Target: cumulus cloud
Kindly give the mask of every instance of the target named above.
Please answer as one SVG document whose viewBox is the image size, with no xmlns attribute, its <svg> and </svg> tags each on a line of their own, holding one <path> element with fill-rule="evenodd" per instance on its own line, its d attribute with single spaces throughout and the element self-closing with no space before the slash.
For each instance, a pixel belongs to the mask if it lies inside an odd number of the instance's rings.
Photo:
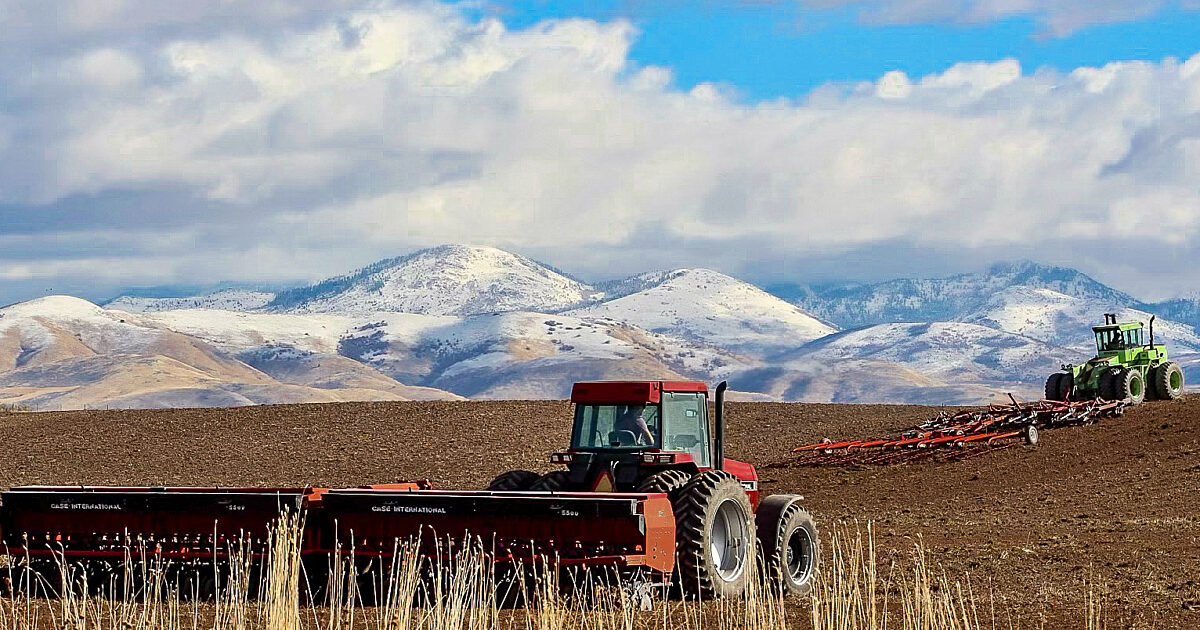
<svg viewBox="0 0 1200 630">
<path fill-rule="evenodd" d="M 1200 4 L 1192 0 L 1185 0 L 1179 3 L 1169 3 L 1165 0 L 801 0 L 802 4 L 823 8 L 846 6 L 858 8 L 863 21 L 886 24 L 899 24 L 949 22 L 978 24 L 1016 17 L 1032 18 L 1043 27 L 1044 34 L 1059 37 L 1093 25 L 1136 20 L 1156 13 L 1171 4 L 1186 10 L 1196 10 Z"/>
<path fill-rule="evenodd" d="M 902 259 L 935 253 L 964 264 L 1021 256 L 1082 266 L 1143 295 L 1182 292 L 1179 275 L 1161 275 L 1162 255 L 1190 265 L 1200 261 L 1195 235 L 1200 228 L 1200 56 L 1184 62 L 1118 63 L 1066 73 L 1022 69 L 1017 62 L 961 63 L 940 74 L 914 78 L 894 71 L 873 82 L 823 86 L 801 101 L 741 102 L 714 85 L 683 91 L 672 88 L 669 69 L 637 66 L 627 56 L 637 31 L 626 22 L 550 21 L 517 31 L 436 3 L 361 3 L 328 12 L 326 3 L 241 3 L 201 0 L 178 4 L 191 23 L 152 3 L 126 2 L 75 4 L 81 14 L 40 36 L 24 30 L 25 46 L 7 48 L 0 75 L 0 184 L 0 287 L 32 287 L 238 279 L 269 280 L 313 279 L 420 246 L 449 242 L 492 244 L 531 254 L 586 276 L 611 276 L 658 266 L 705 265 L 736 273 L 806 277 L 806 263 L 834 260 L 881 275 L 913 268 Z M 23 25 L 48 24 L 43 4 L 21 3 Z M 129 22 L 151 36 L 132 36 Z"/>
</svg>

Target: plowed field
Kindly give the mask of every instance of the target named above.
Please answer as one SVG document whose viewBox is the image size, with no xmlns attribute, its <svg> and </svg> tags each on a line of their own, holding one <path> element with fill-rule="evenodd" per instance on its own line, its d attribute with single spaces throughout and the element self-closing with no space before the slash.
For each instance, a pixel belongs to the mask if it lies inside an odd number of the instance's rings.
<svg viewBox="0 0 1200 630">
<path fill-rule="evenodd" d="M 923 540 L 930 561 L 956 579 L 969 576 L 984 614 L 995 604 L 998 628 L 1020 616 L 1022 627 L 1082 627 L 1088 584 L 1107 593 L 1110 628 L 1199 628 L 1200 616 L 1200 396 L 1179 401 L 1150 403 L 1096 425 L 1045 432 L 1038 448 L 1016 447 L 956 462 L 933 461 L 884 467 L 814 468 L 794 466 L 789 447 L 822 439 L 862 437 L 893 433 L 935 414 L 937 409 L 907 406 L 732 403 L 729 409 L 729 456 L 759 464 L 765 492 L 801 492 L 827 531 L 835 523 L 874 522 L 880 562 L 885 566 Z M 562 402 L 433 402 L 425 403 L 362 403 L 217 409 L 0 414 L 0 487 L 25 484 L 294 485 L 341 486 L 429 477 L 438 487 L 482 487 L 493 475 L 510 468 L 549 469 L 545 455 L 567 442 L 570 405 Z"/>
</svg>

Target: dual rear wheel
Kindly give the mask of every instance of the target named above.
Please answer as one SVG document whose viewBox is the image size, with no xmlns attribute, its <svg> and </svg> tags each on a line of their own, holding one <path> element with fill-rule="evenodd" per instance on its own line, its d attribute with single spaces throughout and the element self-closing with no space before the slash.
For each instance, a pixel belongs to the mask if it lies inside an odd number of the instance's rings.
<svg viewBox="0 0 1200 630">
<path fill-rule="evenodd" d="M 815 522 L 810 514 L 799 505 L 800 497 L 792 495 L 774 495 L 764 500 L 753 515 L 746 493 L 738 479 L 728 472 L 713 470 L 698 474 L 677 490 L 673 500 L 676 515 L 677 571 L 684 596 L 706 599 L 743 596 L 751 586 L 755 567 L 767 590 L 773 594 L 804 595 L 811 591 L 819 558 L 820 547 Z"/>
</svg>

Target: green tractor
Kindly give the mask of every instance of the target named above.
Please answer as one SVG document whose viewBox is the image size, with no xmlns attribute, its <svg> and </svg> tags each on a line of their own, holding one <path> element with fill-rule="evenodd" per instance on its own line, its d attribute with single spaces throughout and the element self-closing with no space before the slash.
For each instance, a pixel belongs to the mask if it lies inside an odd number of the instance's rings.
<svg viewBox="0 0 1200 630">
<path fill-rule="evenodd" d="M 1082 365 L 1063 365 L 1064 371 L 1050 375 L 1046 383 L 1046 399 L 1060 401 L 1093 399 L 1126 400 L 1136 405 L 1147 398 L 1176 399 L 1183 395 L 1184 375 L 1178 364 L 1168 360 L 1165 345 L 1154 345 L 1153 315 L 1150 320 L 1148 343 L 1143 344 L 1143 322 L 1117 322 L 1116 314 L 1105 314 L 1105 324 L 1094 327 L 1098 355 Z"/>
</svg>

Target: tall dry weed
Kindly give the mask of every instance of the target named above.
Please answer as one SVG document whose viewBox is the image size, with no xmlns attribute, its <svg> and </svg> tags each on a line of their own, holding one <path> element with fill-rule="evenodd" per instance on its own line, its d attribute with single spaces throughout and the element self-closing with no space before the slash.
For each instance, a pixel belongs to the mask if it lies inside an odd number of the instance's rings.
<svg viewBox="0 0 1200 630">
<path fill-rule="evenodd" d="M 999 627 L 994 609 L 981 604 L 968 576 L 951 576 L 931 563 L 922 543 L 916 543 L 908 556 L 880 570 L 873 525 L 834 528 L 825 537 L 823 562 L 809 599 L 788 598 L 763 585 L 753 564 L 746 597 L 699 602 L 693 598 L 669 599 L 639 583 L 602 570 L 565 574 L 548 561 L 515 568 L 497 566 L 479 541 L 439 541 L 440 551 L 433 560 L 422 555 L 420 541 L 396 541 L 388 564 L 350 549 L 333 554 L 330 567 L 305 566 L 301 554 L 304 515 L 285 513 L 270 531 L 268 553 L 256 561 L 245 544 L 222 550 L 231 559 L 220 565 L 196 568 L 200 580 L 180 581 L 180 567 L 137 548 L 127 550 L 119 569 L 98 580 L 60 554 L 53 573 L 23 570 L 28 560 L 1 569 L 12 588 L 0 601 L 0 630 L 496 630 L 779 630 L 810 625 L 815 630 L 973 630 L 1018 627 L 1011 620 Z M 1101 592 L 1091 581 L 1083 619 L 1084 630 L 1105 630 L 1105 603 Z"/>
</svg>

